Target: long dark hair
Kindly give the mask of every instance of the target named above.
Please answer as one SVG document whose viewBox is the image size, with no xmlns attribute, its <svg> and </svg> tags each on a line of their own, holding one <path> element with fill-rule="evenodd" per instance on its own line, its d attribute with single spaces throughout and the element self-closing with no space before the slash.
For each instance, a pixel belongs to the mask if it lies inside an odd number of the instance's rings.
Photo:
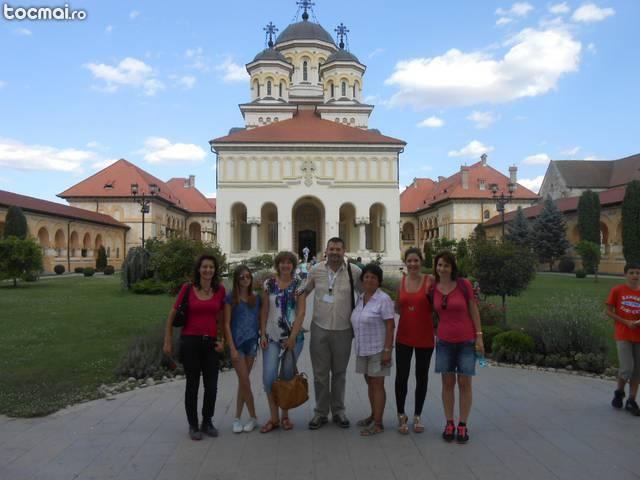
<svg viewBox="0 0 640 480">
<path fill-rule="evenodd" d="M 413 254 L 418 256 L 421 262 L 423 261 L 423 254 L 421 250 L 419 248 L 415 247 L 410 247 L 412 248 L 407 249 L 404 254 L 404 262 L 406 263 L 407 259 L 409 255 Z"/>
<path fill-rule="evenodd" d="M 219 267 L 218 260 L 212 255 L 207 254 L 203 254 L 196 260 L 195 265 L 193 276 L 194 284 L 199 290 L 201 287 L 200 273 L 199 270 L 203 261 L 207 260 L 211 260 L 214 265 L 214 275 L 211 284 L 213 292 L 217 292 L 220 282 L 219 271 Z"/>
<path fill-rule="evenodd" d="M 232 302 L 232 305 L 238 305 L 240 301 L 239 297 L 241 292 L 240 279 L 241 275 L 245 272 L 248 272 L 251 277 L 251 284 L 248 288 L 247 297 L 247 301 L 248 305 L 252 308 L 256 305 L 256 296 L 253 290 L 253 276 L 251 271 L 248 266 L 241 264 L 234 270 L 233 277 Z"/>
<path fill-rule="evenodd" d="M 451 279 L 456 280 L 458 275 L 458 271 L 455 256 L 450 250 L 444 250 L 439 252 L 434 259 L 434 263 L 433 272 L 435 276 L 436 283 L 440 282 L 440 278 L 437 269 L 438 260 L 442 259 L 451 266 Z"/>
</svg>

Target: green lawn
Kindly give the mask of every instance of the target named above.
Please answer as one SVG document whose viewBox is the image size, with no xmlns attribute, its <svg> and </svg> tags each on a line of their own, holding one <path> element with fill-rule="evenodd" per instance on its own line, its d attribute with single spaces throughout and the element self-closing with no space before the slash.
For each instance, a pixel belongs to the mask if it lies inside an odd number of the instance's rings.
<svg viewBox="0 0 640 480">
<path fill-rule="evenodd" d="M 114 371 L 122 354 L 127 348 L 132 338 L 165 319 L 174 298 L 166 295 L 154 296 L 136 295 L 121 291 L 119 275 L 45 279 L 32 283 L 22 283 L 17 289 L 3 283 L 0 287 L 0 335 L 2 347 L 0 353 L 0 413 L 15 416 L 38 416 L 48 414 L 72 403 L 98 396 L 97 387 L 115 380 Z"/>
</svg>

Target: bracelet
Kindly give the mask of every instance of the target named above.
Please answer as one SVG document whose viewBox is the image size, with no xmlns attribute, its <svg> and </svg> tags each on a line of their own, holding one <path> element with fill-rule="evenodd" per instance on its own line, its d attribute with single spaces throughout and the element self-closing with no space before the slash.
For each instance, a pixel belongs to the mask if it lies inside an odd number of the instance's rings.
<svg viewBox="0 0 640 480">
<path fill-rule="evenodd" d="M 387 352 L 387 353 L 392 351 L 392 347 L 390 348 L 383 348 L 383 352 Z"/>
<path fill-rule="evenodd" d="M 483 332 L 476 332 L 477 337 L 478 336 L 482 336 L 483 334 Z"/>
</svg>

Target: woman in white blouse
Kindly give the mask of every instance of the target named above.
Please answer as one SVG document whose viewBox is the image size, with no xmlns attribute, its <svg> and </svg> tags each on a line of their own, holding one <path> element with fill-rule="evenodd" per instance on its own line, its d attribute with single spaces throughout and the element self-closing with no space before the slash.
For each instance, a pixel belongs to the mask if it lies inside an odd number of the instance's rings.
<svg viewBox="0 0 640 480">
<path fill-rule="evenodd" d="M 371 407 L 371 415 L 359 421 L 358 425 L 362 427 L 361 435 L 370 436 L 384 431 L 382 419 L 386 398 L 386 394 L 384 386 L 384 377 L 390 375 L 391 355 L 394 332 L 394 304 L 391 298 L 379 288 L 383 279 L 382 269 L 378 265 L 370 264 L 364 267 L 361 274 L 362 291 L 351 317 L 354 332 L 357 361 L 356 366 L 356 372 L 364 374 L 365 380 L 368 386 L 368 394 Z"/>
</svg>

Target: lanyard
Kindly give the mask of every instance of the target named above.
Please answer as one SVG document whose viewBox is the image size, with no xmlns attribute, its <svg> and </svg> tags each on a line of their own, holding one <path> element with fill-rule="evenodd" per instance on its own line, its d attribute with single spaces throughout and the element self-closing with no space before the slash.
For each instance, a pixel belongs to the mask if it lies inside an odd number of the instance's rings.
<svg viewBox="0 0 640 480">
<path fill-rule="evenodd" d="M 328 291 L 331 296 L 333 291 L 333 290 L 337 277 L 339 270 L 335 272 L 329 267 L 327 268 L 328 276 Z"/>
</svg>

